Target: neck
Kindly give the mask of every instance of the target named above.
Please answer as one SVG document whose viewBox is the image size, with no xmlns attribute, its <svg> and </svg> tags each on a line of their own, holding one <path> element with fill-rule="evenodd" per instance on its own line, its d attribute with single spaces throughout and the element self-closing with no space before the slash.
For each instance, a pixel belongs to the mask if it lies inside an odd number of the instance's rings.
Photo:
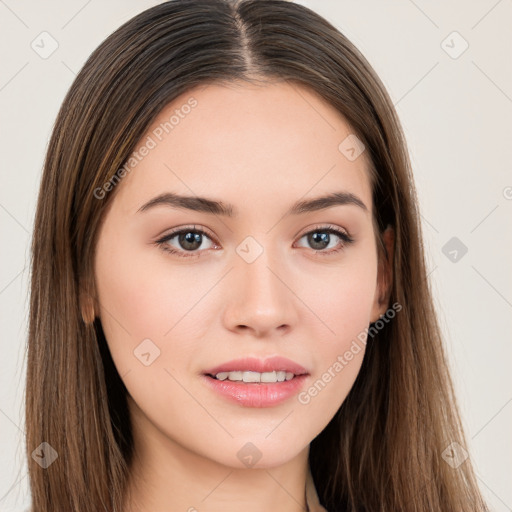
<svg viewBox="0 0 512 512">
<path fill-rule="evenodd" d="M 137 428 L 138 421 L 133 417 L 135 451 L 132 463 L 123 512 L 161 512 L 173 510 L 181 510 L 185 512 L 203 512 L 223 510 L 225 512 L 261 512 L 261 510 L 280 510 L 280 512 L 304 512 L 308 510 L 306 499 L 306 490 L 308 489 L 309 510 L 313 512 L 319 510 L 310 503 L 316 496 L 316 492 L 311 485 L 307 488 L 309 473 L 308 459 L 309 445 L 292 459 L 279 466 L 264 468 L 230 467 L 192 451 L 167 436 L 154 426 L 149 427 L 145 424 L 143 431 Z"/>
</svg>

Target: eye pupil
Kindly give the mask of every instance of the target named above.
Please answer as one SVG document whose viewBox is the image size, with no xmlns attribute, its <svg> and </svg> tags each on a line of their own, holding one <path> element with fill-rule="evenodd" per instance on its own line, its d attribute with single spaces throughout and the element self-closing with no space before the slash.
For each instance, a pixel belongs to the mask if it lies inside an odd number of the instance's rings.
<svg viewBox="0 0 512 512">
<path fill-rule="evenodd" d="M 329 245 L 330 238 L 330 234 L 323 232 L 315 232 L 308 235 L 309 242 L 313 244 L 313 248 L 316 249 L 323 249 Z M 314 247 L 315 244 L 320 244 L 320 247 Z"/>
<path fill-rule="evenodd" d="M 194 250 L 199 248 L 201 244 L 202 233 L 184 232 L 179 235 L 179 242 L 182 247 L 186 250 Z M 192 246 L 188 245 L 191 244 Z"/>
</svg>

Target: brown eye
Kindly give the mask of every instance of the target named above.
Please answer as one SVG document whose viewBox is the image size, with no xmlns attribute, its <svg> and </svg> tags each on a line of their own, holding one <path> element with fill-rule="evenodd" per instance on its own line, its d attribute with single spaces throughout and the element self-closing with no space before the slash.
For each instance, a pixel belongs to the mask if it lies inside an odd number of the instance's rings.
<svg viewBox="0 0 512 512">
<path fill-rule="evenodd" d="M 198 250 L 201 249 L 205 250 L 213 247 L 203 247 L 205 239 L 210 240 L 211 243 L 211 239 L 203 230 L 195 228 L 183 228 L 172 232 L 166 235 L 155 243 L 166 251 L 180 256 L 181 257 L 193 257 L 200 256 L 202 251 Z"/>
<path fill-rule="evenodd" d="M 347 233 L 330 226 L 325 227 L 319 227 L 303 235 L 301 238 L 306 238 L 308 247 L 320 253 L 332 254 L 337 252 L 347 245 L 354 241 Z M 337 241 L 338 238 L 342 241 Z"/>
</svg>

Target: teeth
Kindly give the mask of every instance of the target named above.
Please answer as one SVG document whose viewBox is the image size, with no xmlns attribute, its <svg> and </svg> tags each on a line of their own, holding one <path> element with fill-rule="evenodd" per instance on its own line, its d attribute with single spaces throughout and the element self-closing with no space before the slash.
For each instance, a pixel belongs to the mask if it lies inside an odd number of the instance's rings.
<svg viewBox="0 0 512 512">
<path fill-rule="evenodd" d="M 264 382 L 277 382 L 277 372 L 275 371 L 271 372 L 266 372 L 261 374 L 261 381 Z"/>
<path fill-rule="evenodd" d="M 264 372 L 263 373 L 250 371 L 235 371 L 231 372 L 220 372 L 214 376 L 218 380 L 242 381 L 246 383 L 257 383 L 261 382 L 266 383 L 270 383 L 281 382 L 291 380 L 295 375 L 291 372 L 280 371 Z"/>
<path fill-rule="evenodd" d="M 277 374 L 277 381 L 279 382 L 283 382 L 286 378 L 286 372 L 284 371 L 278 371 Z"/>
<path fill-rule="evenodd" d="M 245 382 L 260 382 L 262 374 L 255 372 L 250 371 L 247 371 L 243 372 L 242 380 Z"/>
</svg>

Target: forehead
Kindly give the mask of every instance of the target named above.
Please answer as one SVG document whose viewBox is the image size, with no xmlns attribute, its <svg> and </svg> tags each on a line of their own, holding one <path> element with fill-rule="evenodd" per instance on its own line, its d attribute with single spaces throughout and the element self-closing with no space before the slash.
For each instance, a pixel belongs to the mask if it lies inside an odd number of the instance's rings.
<svg viewBox="0 0 512 512">
<path fill-rule="evenodd" d="M 231 203 L 243 205 L 244 198 L 257 201 L 267 194 L 285 202 L 304 196 L 308 197 L 334 190 L 347 190 L 362 198 L 370 211 L 371 207 L 371 194 L 365 151 L 356 159 L 347 158 L 345 150 L 347 140 L 354 136 L 349 125 L 338 111 L 312 91 L 299 85 L 282 82 L 254 86 L 243 81 L 199 86 L 180 95 L 163 109 L 142 138 L 136 150 L 143 154 L 123 182 L 124 193 L 149 194 L 170 190 L 181 193 L 223 197 L 228 195 Z M 146 145 L 150 150 L 141 151 Z"/>
</svg>

